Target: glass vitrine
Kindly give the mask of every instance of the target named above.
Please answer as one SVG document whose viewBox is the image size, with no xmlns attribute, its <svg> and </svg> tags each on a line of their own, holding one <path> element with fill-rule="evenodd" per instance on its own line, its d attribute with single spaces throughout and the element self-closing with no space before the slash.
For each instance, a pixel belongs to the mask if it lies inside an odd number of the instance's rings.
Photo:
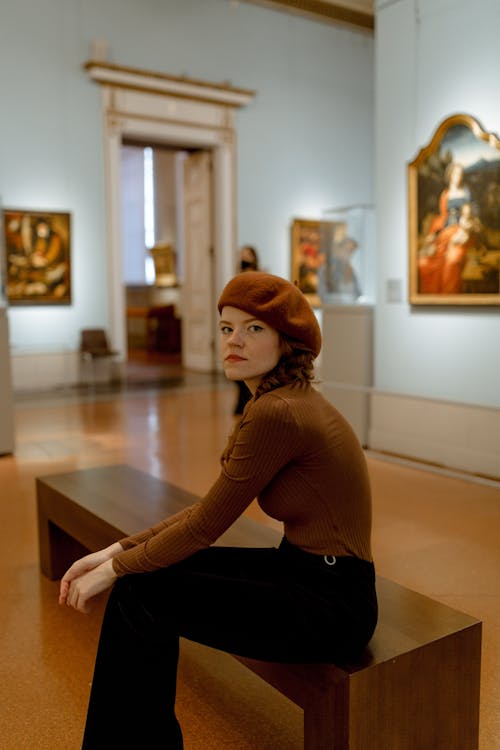
<svg viewBox="0 0 500 750">
<path fill-rule="evenodd" d="M 323 212 L 322 233 L 321 244 L 324 261 L 319 277 L 319 294 L 323 304 L 351 304 L 355 303 L 368 304 L 373 302 L 375 297 L 375 271 L 374 267 L 375 249 L 375 226 L 373 205 L 355 205 L 336 209 L 329 209 Z"/>
</svg>

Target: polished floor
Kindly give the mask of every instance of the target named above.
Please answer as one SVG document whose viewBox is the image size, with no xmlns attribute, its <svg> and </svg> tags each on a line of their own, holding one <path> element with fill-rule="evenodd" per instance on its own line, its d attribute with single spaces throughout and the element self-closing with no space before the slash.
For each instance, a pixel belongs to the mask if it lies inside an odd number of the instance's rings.
<svg viewBox="0 0 500 750">
<path fill-rule="evenodd" d="M 5 750 L 75 750 L 79 748 L 103 603 L 102 598 L 88 617 L 57 606 L 57 585 L 39 574 L 35 503 L 35 477 L 61 471 L 124 462 L 174 482 L 195 493 L 203 493 L 218 472 L 218 455 L 232 426 L 235 388 L 221 379 L 185 373 L 177 365 L 159 366 L 146 372 L 135 366 L 125 387 L 98 386 L 15 398 L 16 454 L 0 458 L 0 520 L 2 535 L 0 574 L 0 749 Z M 379 573 L 483 620 L 480 750 L 500 750 L 500 483 L 473 481 L 369 453 L 368 458 L 374 497 L 374 550 Z M 228 656 L 184 642 L 179 675 L 178 714 L 184 730 L 186 750 L 299 750 L 302 746 L 301 711 Z M 256 505 L 247 511 L 256 519 L 266 522 Z M 420 748 L 416 750 L 450 750 L 454 748 Z"/>
</svg>

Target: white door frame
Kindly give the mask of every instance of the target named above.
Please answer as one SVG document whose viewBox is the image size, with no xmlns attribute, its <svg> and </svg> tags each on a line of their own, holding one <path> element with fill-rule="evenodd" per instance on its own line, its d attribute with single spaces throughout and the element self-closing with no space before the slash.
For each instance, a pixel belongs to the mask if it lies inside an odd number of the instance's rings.
<svg viewBox="0 0 500 750">
<path fill-rule="evenodd" d="M 126 359 L 127 345 L 121 230 L 120 184 L 121 148 L 123 138 L 133 138 L 185 148 L 194 147 L 213 150 L 214 223 L 214 253 L 215 296 L 233 274 L 236 243 L 236 162 L 234 109 L 250 102 L 256 92 L 226 86 L 170 77 L 162 74 L 145 72 L 101 62 L 91 62 L 85 64 L 90 77 L 101 84 L 101 95 L 104 124 L 104 159 L 107 226 L 109 313 L 109 334 L 113 347 Z"/>
<path fill-rule="evenodd" d="M 184 261 L 184 278 L 182 288 L 182 362 L 184 367 L 210 373 L 216 365 L 215 353 L 214 252 L 213 224 L 212 153 L 206 150 L 198 150 L 187 155 L 183 161 L 183 182 L 181 191 L 184 217 L 183 257 Z"/>
</svg>

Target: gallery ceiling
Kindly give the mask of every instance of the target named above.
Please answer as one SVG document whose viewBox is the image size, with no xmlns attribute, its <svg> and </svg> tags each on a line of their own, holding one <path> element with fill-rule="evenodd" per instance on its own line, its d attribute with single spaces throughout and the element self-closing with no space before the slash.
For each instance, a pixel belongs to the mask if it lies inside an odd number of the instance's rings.
<svg viewBox="0 0 500 750">
<path fill-rule="evenodd" d="M 374 8 L 375 0 L 244 0 L 242 1 L 269 7 L 286 12 L 297 14 L 323 22 L 352 27 L 372 34 L 374 29 L 375 13 Z"/>
</svg>

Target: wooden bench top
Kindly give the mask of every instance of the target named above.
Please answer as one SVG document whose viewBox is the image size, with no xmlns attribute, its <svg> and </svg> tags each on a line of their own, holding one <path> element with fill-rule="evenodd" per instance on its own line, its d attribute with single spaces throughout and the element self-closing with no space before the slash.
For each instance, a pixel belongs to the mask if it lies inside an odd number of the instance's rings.
<svg viewBox="0 0 500 750">
<path fill-rule="evenodd" d="M 37 478 L 39 503 L 50 520 L 89 550 L 99 549 L 121 538 L 138 532 L 197 501 L 197 496 L 177 486 L 127 465 L 111 465 L 46 476 Z M 376 632 L 362 659 L 357 661 L 352 669 L 360 669 L 371 663 L 389 660 L 429 642 L 478 624 L 476 619 L 383 577 L 377 576 L 380 617 Z M 241 546 L 277 546 L 281 537 L 276 530 L 246 517 L 240 517 L 218 541 L 218 545 Z"/>
</svg>

